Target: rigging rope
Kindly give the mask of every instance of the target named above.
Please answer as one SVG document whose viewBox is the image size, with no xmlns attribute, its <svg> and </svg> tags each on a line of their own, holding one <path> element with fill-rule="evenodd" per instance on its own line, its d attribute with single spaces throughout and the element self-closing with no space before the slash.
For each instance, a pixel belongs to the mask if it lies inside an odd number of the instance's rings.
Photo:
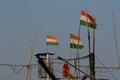
<svg viewBox="0 0 120 80">
<path fill-rule="evenodd" d="M 12 69 L 14 73 L 18 73 L 22 70 L 23 70 L 24 67 L 20 68 L 17 72 L 16 70 L 16 66 L 11 66 L 11 70 Z"/>
<path fill-rule="evenodd" d="M 97 56 L 95 56 L 96 58 L 105 69 L 107 69 L 107 67 L 105 67 L 105 65 L 99 60 Z M 119 80 L 111 73 L 108 69 L 109 74 L 115 79 L 113 80 Z"/>
</svg>

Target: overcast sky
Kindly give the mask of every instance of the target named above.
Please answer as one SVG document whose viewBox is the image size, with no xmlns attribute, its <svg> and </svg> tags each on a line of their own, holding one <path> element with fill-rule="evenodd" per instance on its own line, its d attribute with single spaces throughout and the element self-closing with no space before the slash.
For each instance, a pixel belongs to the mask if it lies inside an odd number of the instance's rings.
<svg viewBox="0 0 120 80">
<path fill-rule="evenodd" d="M 39 52 L 46 52 L 46 35 L 53 35 L 58 37 L 59 39 L 59 46 L 56 46 L 52 47 L 52 46 L 48 47 L 48 51 L 50 52 L 54 52 L 56 57 L 59 56 L 63 56 L 61 57 L 67 58 L 70 51 L 69 44 L 69 33 L 78 34 L 78 30 L 80 17 L 80 11 L 84 9 L 86 9 L 88 13 L 94 16 L 96 15 L 96 21 L 97 25 L 96 34 L 96 47 L 95 54 L 98 59 L 106 66 L 113 67 L 118 67 L 118 62 L 115 45 L 113 26 L 112 19 L 112 12 L 114 12 L 115 25 L 116 25 L 117 32 L 118 46 L 120 45 L 120 36 L 119 38 L 120 30 L 120 26 L 119 28 L 120 22 L 120 8 L 119 6 L 120 0 L 96 0 L 96 13 L 95 15 L 94 12 L 94 0 L 0 0 L 0 64 L 27 64 L 28 62 L 29 55 L 32 45 L 33 45 L 36 32 L 39 30 L 36 43 L 33 57 L 32 64 L 36 64 L 37 63 L 37 59 L 34 55 Z M 12 71 L 11 67 L 7 66 L 0 66 L 0 79 L 3 80 L 23 80 L 26 68 L 23 68 L 23 70 L 16 74 Z M 88 50 L 87 31 L 86 27 L 82 26 L 81 25 L 80 36 L 84 45 L 84 49 L 80 49 L 80 56 L 84 56 L 88 54 Z M 31 80 L 37 80 L 37 68 L 33 68 L 32 71 L 32 76 Z M 111 73 L 119 80 L 120 76 L 119 78 L 120 71 L 114 69 Z M 112 80 L 116 80 L 108 73 L 103 72 L 105 73 L 100 76 L 109 78 Z M 72 49 L 72 55 L 75 55 L 76 50 Z M 96 65 L 101 66 L 103 66 L 97 61 L 96 60 Z M 92 37 L 92 30 L 90 27 L 91 39 Z M 18 70 L 22 67 L 17 67 L 17 71 Z"/>
</svg>

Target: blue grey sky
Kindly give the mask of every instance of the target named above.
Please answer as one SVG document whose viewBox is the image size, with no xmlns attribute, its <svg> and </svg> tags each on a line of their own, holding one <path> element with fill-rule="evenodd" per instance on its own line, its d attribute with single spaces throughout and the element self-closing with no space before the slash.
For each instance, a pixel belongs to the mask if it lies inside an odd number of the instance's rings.
<svg viewBox="0 0 120 80">
<path fill-rule="evenodd" d="M 45 39 L 47 34 L 57 36 L 59 39 L 59 46 L 54 47 L 50 46 L 47 51 L 54 52 L 56 57 L 57 56 L 61 56 L 65 58 L 67 58 L 70 51 L 69 46 L 69 33 L 78 34 L 78 30 L 80 17 L 80 11 L 86 8 L 88 13 L 94 16 L 94 0 L 0 0 L 0 64 L 27 64 L 28 62 L 29 54 L 34 41 L 34 38 L 37 30 L 39 30 L 39 34 L 38 35 L 34 53 L 35 54 L 39 52 L 46 52 L 46 39 Z M 115 44 L 113 27 L 112 18 L 112 12 L 114 12 L 115 23 L 116 25 L 117 31 L 118 47 L 120 44 L 120 36 L 119 38 L 120 30 L 120 26 L 119 28 L 120 22 L 120 9 L 119 5 L 120 1 L 118 0 L 96 0 L 96 21 L 98 25 L 97 24 L 96 35 L 96 46 L 95 55 L 102 61 L 105 66 L 118 67 L 118 62 L 116 52 Z M 23 80 L 25 72 L 25 68 L 20 72 L 16 74 L 12 71 L 11 67 L 7 66 L 0 66 L 0 79 L 3 80 Z M 88 50 L 87 43 L 88 45 L 87 36 L 87 32 L 86 27 L 82 26 L 81 25 L 80 36 L 84 44 L 84 49 L 80 49 L 80 55 L 83 56 L 88 54 Z M 32 77 L 31 79 L 37 80 L 37 70 L 36 68 L 32 70 Z M 116 70 L 110 73 L 112 73 L 118 80 L 120 77 L 119 78 L 120 71 Z M 104 73 L 103 77 L 106 77 L 112 79 L 110 80 L 114 80 L 114 78 L 109 76 L 109 73 Z M 33 54 L 33 57 L 32 64 L 36 64 L 37 60 Z M 72 55 L 75 55 L 75 51 L 76 50 L 72 49 Z M 92 29 L 90 29 L 91 35 L 92 33 Z M 98 62 L 96 60 L 96 66 Z M 99 63 L 98 66 L 102 66 Z"/>
</svg>

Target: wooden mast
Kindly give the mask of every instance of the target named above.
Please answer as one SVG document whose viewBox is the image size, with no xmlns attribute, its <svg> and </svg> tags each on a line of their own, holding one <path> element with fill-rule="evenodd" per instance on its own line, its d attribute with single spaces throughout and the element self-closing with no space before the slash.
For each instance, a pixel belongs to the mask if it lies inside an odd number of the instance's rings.
<svg viewBox="0 0 120 80">
<path fill-rule="evenodd" d="M 112 11 L 112 14 L 113 23 L 114 31 L 114 35 L 116 46 L 116 51 L 118 59 L 119 69 L 120 67 L 120 61 L 119 54 L 118 45 L 116 33 L 116 28 L 114 20 L 114 15 Z"/>
<path fill-rule="evenodd" d="M 31 51 L 29 57 L 29 62 L 27 66 L 26 65 L 27 69 L 25 73 L 24 80 L 28 80 L 28 76 L 30 71 L 30 67 L 32 59 L 32 56 L 34 52 L 35 46 L 37 40 L 38 32 L 40 31 L 37 30 L 35 37 L 33 47 L 32 45 Z"/>
</svg>

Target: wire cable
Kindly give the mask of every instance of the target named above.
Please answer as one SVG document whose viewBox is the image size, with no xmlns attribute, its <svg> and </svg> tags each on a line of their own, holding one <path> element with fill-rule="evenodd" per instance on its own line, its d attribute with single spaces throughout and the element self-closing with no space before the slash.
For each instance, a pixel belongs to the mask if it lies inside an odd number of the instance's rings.
<svg viewBox="0 0 120 80">
<path fill-rule="evenodd" d="M 97 58 L 99 57 L 95 56 L 96 58 L 99 62 L 105 69 L 107 69 L 108 73 L 109 71 L 109 74 L 115 79 L 113 80 L 118 80 L 109 70 L 109 68 L 108 70 L 107 67 Z"/>
</svg>

